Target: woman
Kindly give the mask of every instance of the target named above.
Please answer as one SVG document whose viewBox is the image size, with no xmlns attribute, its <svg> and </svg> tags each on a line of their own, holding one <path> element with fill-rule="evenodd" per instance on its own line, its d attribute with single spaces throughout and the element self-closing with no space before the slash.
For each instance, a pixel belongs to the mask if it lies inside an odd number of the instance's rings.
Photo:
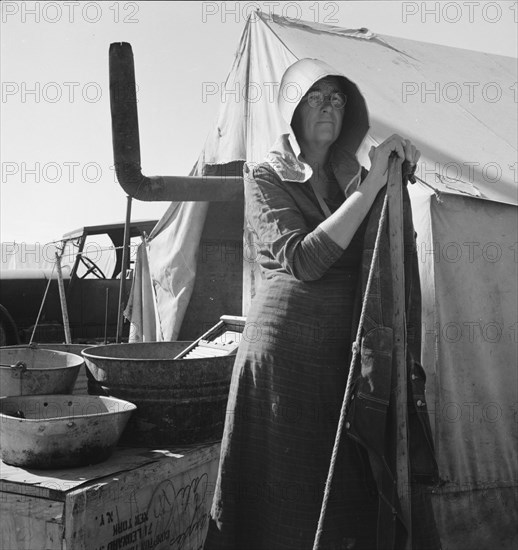
<svg viewBox="0 0 518 550">
<path fill-rule="evenodd" d="M 318 60 L 303 59 L 290 66 L 281 80 L 278 108 L 293 132 L 282 136 L 259 167 L 245 167 L 246 218 L 257 239 L 255 244 L 263 278 L 259 292 L 254 298 L 233 371 L 218 477 L 205 549 L 266 550 L 312 548 L 348 370 L 353 318 L 366 217 L 378 193 L 387 183 L 389 154 L 393 151 L 414 165 L 421 155 L 413 144 L 395 134 L 370 152 L 371 168 L 367 175 L 354 156 L 369 127 L 365 102 L 355 85 L 333 68 Z M 342 437 L 320 548 L 375 550 L 378 513 L 378 493 L 365 452 L 351 439 Z M 291 100 L 294 89 L 300 92 L 296 101 Z"/>
</svg>

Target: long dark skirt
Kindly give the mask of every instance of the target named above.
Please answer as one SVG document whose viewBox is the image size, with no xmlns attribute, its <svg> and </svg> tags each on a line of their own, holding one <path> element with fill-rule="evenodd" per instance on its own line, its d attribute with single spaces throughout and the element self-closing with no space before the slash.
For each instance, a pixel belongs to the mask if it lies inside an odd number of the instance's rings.
<svg viewBox="0 0 518 550">
<path fill-rule="evenodd" d="M 219 472 L 205 549 L 266 550 L 311 549 L 315 534 L 341 405 L 347 380 L 352 318 L 357 280 L 357 269 L 343 268 L 330 271 L 318 281 L 301 282 L 281 273 L 265 281 L 259 294 L 254 300 L 236 360 L 230 390 Z M 343 435 L 322 540 L 321 548 L 332 549 L 349 548 L 371 550 L 376 547 L 377 496 L 370 472 L 361 459 L 359 446 Z"/>
</svg>

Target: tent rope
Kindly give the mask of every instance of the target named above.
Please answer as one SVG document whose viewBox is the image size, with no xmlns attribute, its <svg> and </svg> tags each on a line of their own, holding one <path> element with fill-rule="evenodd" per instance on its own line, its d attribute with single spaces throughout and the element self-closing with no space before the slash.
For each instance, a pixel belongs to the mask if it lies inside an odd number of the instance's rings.
<svg viewBox="0 0 518 550">
<path fill-rule="evenodd" d="M 339 444 L 341 439 L 346 413 L 351 397 L 354 375 L 354 369 L 360 348 L 361 337 L 366 311 L 367 297 L 369 294 L 374 274 L 374 269 L 378 256 L 382 232 L 385 224 L 388 201 L 388 193 L 385 196 L 379 223 L 368 277 L 362 305 L 358 328 L 355 341 L 352 346 L 352 355 L 346 387 L 341 409 L 339 420 L 327 477 L 319 520 L 313 546 L 313 550 L 318 550 L 320 543 L 327 506 L 338 453 Z"/>
<path fill-rule="evenodd" d="M 421 183 L 423 185 L 431 190 L 434 194 L 438 203 L 442 203 L 441 192 L 428 183 L 422 179 L 414 175 L 415 179 Z"/>
</svg>

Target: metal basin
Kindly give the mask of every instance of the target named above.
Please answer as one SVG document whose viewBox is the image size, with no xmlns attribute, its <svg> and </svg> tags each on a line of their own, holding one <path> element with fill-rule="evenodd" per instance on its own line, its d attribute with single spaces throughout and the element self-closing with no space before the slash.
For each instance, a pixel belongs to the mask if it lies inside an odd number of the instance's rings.
<svg viewBox="0 0 518 550">
<path fill-rule="evenodd" d="M 6 348 L 0 348 L 0 396 L 7 396 L 49 394 L 59 394 L 70 393 L 76 381 L 80 369 L 84 364 L 84 360 L 78 355 L 59 351 L 45 350 L 32 347 L 18 348 Z"/>
<path fill-rule="evenodd" d="M 84 344 L 34 343 L 30 344 L 9 346 L 0 349 L 25 349 L 29 348 L 36 349 L 42 349 L 54 351 L 59 351 L 74 354 L 80 358 L 83 363 L 83 366 L 80 367 L 79 372 L 71 393 L 84 395 L 88 394 L 87 385 L 86 368 L 81 353 L 82 350 L 93 345 L 94 344 Z"/>
<path fill-rule="evenodd" d="M 235 356 L 176 360 L 172 359 L 192 342 L 172 342 L 117 344 L 93 347 L 81 352 L 86 362 L 89 394 L 109 395 L 130 401 L 137 405 L 137 410 L 131 419 L 121 439 L 121 444 L 140 446 L 168 446 L 187 443 L 195 443 L 218 438 L 222 435 L 231 376 Z"/>
<path fill-rule="evenodd" d="M 108 458 L 112 452 L 130 416 L 135 408 L 134 404 L 112 398 L 93 396 L 61 395 L 43 395 L 39 396 L 0 397 L 0 437 L 2 442 L 1 451 L 2 460 L 8 464 L 30 468 L 48 469 L 81 466 L 98 463 Z"/>
</svg>

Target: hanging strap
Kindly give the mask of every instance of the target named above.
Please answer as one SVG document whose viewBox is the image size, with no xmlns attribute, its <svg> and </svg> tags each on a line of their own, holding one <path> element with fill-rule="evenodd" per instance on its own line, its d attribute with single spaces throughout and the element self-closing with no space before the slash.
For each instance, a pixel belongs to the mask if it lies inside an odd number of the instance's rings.
<svg viewBox="0 0 518 550">
<path fill-rule="evenodd" d="M 337 458 L 339 445 L 345 421 L 346 412 L 351 398 L 352 388 L 354 376 L 354 368 L 360 348 L 362 330 L 366 311 L 367 298 L 370 292 L 374 273 L 374 267 L 376 263 L 379 252 L 380 240 L 386 217 L 388 201 L 388 195 L 385 195 L 377 233 L 362 305 L 358 328 L 355 341 L 352 348 L 352 355 L 346 387 L 340 415 L 325 488 L 321 510 L 316 533 L 314 539 L 313 550 L 318 550 L 323 529 L 324 520 Z"/>
<path fill-rule="evenodd" d="M 318 191 L 311 178 L 310 177 L 309 182 L 313 191 L 326 218 L 328 218 L 332 213 L 324 199 L 321 193 Z M 361 180 L 361 167 L 358 172 L 351 180 L 347 186 L 344 192 L 345 197 L 348 198 L 349 196 L 349 191 L 352 187 L 353 190 L 357 189 Z"/>
<path fill-rule="evenodd" d="M 314 184 L 310 178 L 309 182 L 318 201 L 321 208 L 324 213 L 324 214 L 327 219 L 330 215 L 331 217 L 331 212 L 329 208 L 325 202 L 322 195 L 321 194 L 316 188 Z"/>
</svg>

